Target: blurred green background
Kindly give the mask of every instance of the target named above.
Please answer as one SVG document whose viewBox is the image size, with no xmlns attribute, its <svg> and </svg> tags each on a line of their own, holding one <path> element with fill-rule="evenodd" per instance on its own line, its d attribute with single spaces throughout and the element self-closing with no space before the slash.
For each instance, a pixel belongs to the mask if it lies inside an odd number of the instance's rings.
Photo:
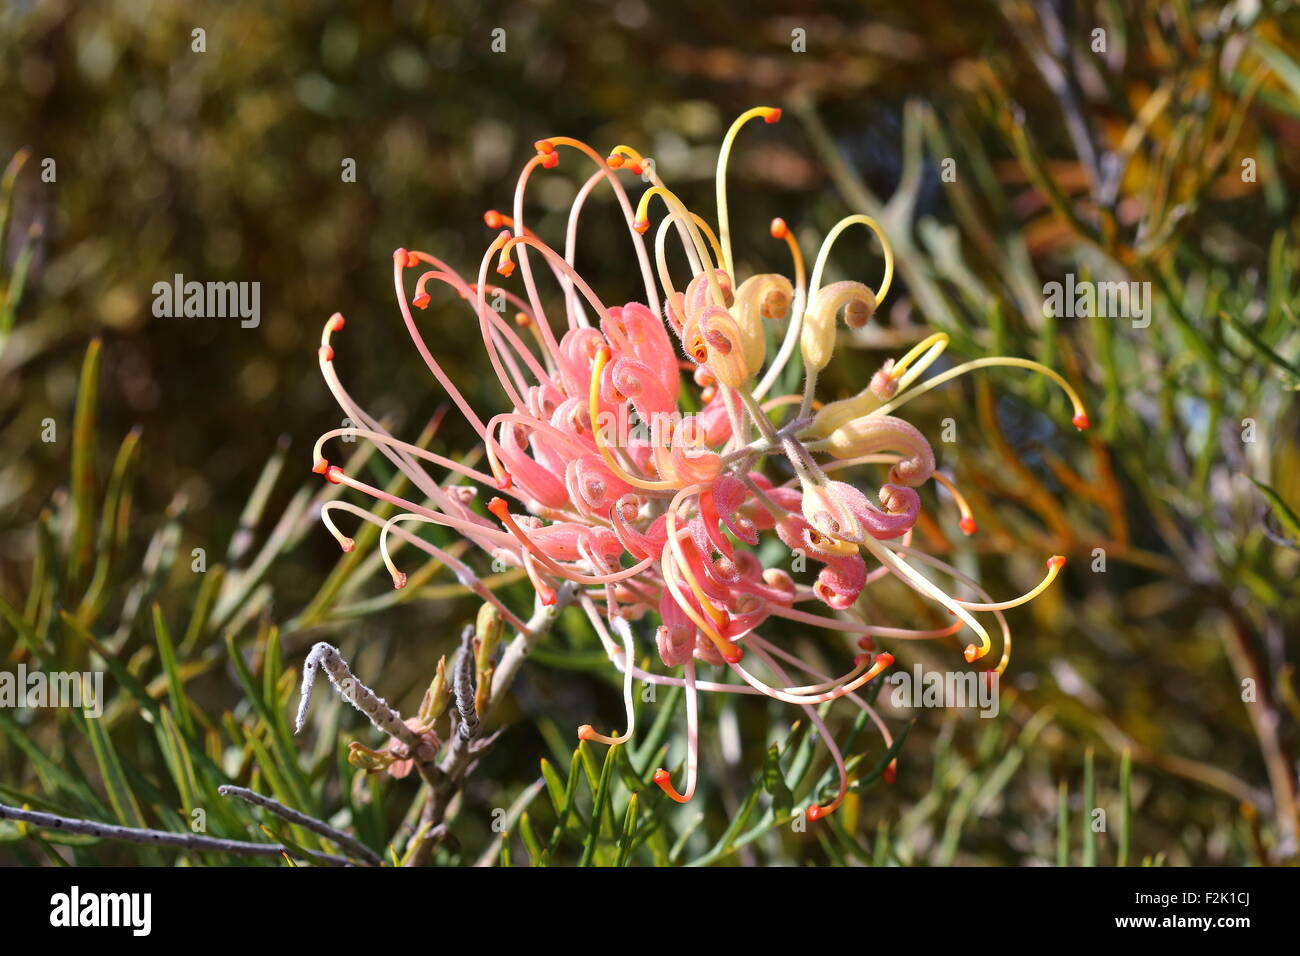
<svg viewBox="0 0 1300 956">
<path fill-rule="evenodd" d="M 956 542 L 946 504 L 930 496 L 921 538 L 1003 596 L 1027 588 L 1050 552 L 1071 557 L 1061 585 L 1011 619 L 1018 637 L 999 722 L 927 710 L 909 734 L 897 783 L 853 797 L 840 834 L 769 833 L 732 853 L 729 862 L 1035 863 L 1059 859 L 1058 807 L 1065 801 L 1075 861 L 1090 807 L 1115 803 L 1121 751 L 1134 758 L 1132 863 L 1288 862 L 1296 852 L 1297 552 L 1285 505 L 1300 507 L 1296 199 L 1300 189 L 1300 37 L 1290 4 L 1250 3 L 825 3 L 239 3 L 12 3 L 0 11 L 0 161 L 28 146 L 31 156 L 13 183 L 4 278 L 13 310 L 0 336 L 0 595 L 68 665 L 92 657 L 58 622 L 65 606 L 145 683 L 158 677 L 149 599 L 183 632 L 203 599 L 188 557 L 198 547 L 227 573 L 213 588 L 219 611 L 183 643 L 194 707 L 253 721 L 221 637 L 248 648 L 260 677 L 272 624 L 290 669 L 315 639 L 345 642 L 365 680 L 410 709 L 475 605 L 441 577 L 396 599 L 381 567 L 322 597 L 339 552 L 301 502 L 315 436 L 343 419 L 317 373 L 315 347 L 326 316 L 345 314 L 336 365 L 354 398 L 413 438 L 445 401 L 409 342 L 392 299 L 390 255 L 399 246 L 423 249 L 472 274 L 491 235 L 481 214 L 510 206 L 516 171 L 546 134 L 581 136 L 601 151 L 626 142 L 654 157 L 661 176 L 711 221 L 715 150 L 732 117 L 754 104 L 785 107 L 783 123 L 745 132 L 732 165 L 733 233 L 743 271 L 785 269 L 785 251 L 766 234 L 770 218 L 784 216 L 810 250 L 844 213 L 882 214 L 901 260 L 900 293 L 874 329 L 838 350 L 821 395 L 845 396 L 928 327 L 950 332 L 957 355 L 1022 354 L 1056 366 L 1083 390 L 1097 428 L 1078 437 L 1058 396 L 1008 372 L 947 389 L 915 405 L 915 421 L 933 438 L 951 416 L 960 438 L 935 450 L 972 496 L 982 534 Z M 509 805 L 535 777 L 539 755 L 560 762 L 577 723 L 618 721 L 618 686 L 580 621 L 522 677 L 508 735 L 472 780 L 458 833 L 470 861 L 494 839 L 484 807 Z M 67 543 L 76 536 L 74 418 L 83 354 L 101 339 L 97 416 L 88 438 L 95 496 L 108 493 L 118 443 L 140 425 L 134 496 L 100 599 L 75 601 L 89 574 Z M 706 708 L 710 782 L 690 810 L 707 818 L 686 844 L 690 857 L 712 848 L 792 714 L 751 702 Z M 1108 320 L 1043 318 L 1041 285 L 1070 273 L 1151 281 L 1159 299 L 1150 329 Z M 91 791 L 103 788 L 78 727 L 47 715 L 24 715 L 0 740 L 0 784 L 72 809 L 16 736 L 84 765 Z M 463 305 L 438 297 L 422 319 L 445 367 L 479 409 L 503 406 Z M 638 278 L 611 201 L 598 194 L 585 217 L 577 267 L 609 302 L 635 298 Z M 152 316 L 154 282 L 260 281 L 262 323 Z M 152 826 L 172 796 L 156 742 L 124 704 L 110 726 L 124 760 L 157 794 L 138 798 Z M 569 158 L 530 189 L 530 226 L 558 244 L 578 177 Z M 309 790 L 324 810 L 346 799 L 350 770 L 331 765 L 332 737 L 314 751 Z M 849 235 L 836 253 L 836 276 L 874 281 L 878 266 L 864 238 Z M 898 587 L 868 598 L 891 623 L 938 619 Z M 248 780 L 259 759 L 237 740 L 201 743 Z M 901 649 L 900 661 L 953 666 L 956 645 Z M 398 822 L 411 793 L 375 803 L 372 837 Z M 0 657 L 28 658 L 12 619 L 0 620 Z M 449 415 L 438 450 L 465 450 L 472 433 Z M 240 519 L 268 460 L 277 457 L 251 528 Z M 14 831 L 1 831 L 0 862 L 33 861 Z M 127 849 L 106 845 L 75 850 L 82 862 L 129 860 Z M 58 594 L 38 583 L 64 557 L 70 562 Z M 1087 750 L 1095 749 L 1097 797 L 1084 791 Z M 1116 862 L 1115 838 L 1102 834 L 1100 860 Z M 251 539 L 276 541 L 264 569 Z M 955 159 L 956 183 L 941 181 L 943 159 Z M 366 739 L 353 713 L 332 716 Z M 60 439 L 41 441 L 49 417 Z"/>
</svg>

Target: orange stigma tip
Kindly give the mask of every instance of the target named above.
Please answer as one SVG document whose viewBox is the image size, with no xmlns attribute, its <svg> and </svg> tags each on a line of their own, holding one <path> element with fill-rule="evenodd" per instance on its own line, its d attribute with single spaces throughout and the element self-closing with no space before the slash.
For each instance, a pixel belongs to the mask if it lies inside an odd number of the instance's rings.
<svg viewBox="0 0 1300 956">
<path fill-rule="evenodd" d="M 721 651 L 723 658 L 727 663 L 738 663 L 744 658 L 744 649 L 733 643 L 729 643 Z"/>
<path fill-rule="evenodd" d="M 895 661 L 895 657 L 891 654 L 887 652 L 883 652 L 876 657 L 876 663 L 884 667 L 888 667 L 893 665 Z"/>
<path fill-rule="evenodd" d="M 545 606 L 552 606 L 556 604 L 557 596 L 556 592 L 553 588 L 547 587 L 543 587 L 537 592 L 541 602 Z"/>
<path fill-rule="evenodd" d="M 1054 568 L 1058 570 L 1065 565 L 1066 561 L 1065 556 L 1059 555 L 1054 555 L 1047 560 L 1046 564 L 1049 569 Z"/>
<path fill-rule="evenodd" d="M 500 228 L 503 224 L 503 219 L 501 214 L 495 210 L 489 210 L 484 213 L 483 218 L 485 223 L 489 228 L 496 229 Z"/>
<path fill-rule="evenodd" d="M 554 153 L 556 147 L 548 140 L 543 139 L 535 142 L 534 145 L 537 150 L 540 154 L 547 155 Z"/>
<path fill-rule="evenodd" d="M 408 579 L 407 574 L 399 571 L 393 578 L 393 585 L 395 590 L 400 590 L 406 587 Z"/>
<path fill-rule="evenodd" d="M 614 153 L 609 155 L 606 159 L 606 163 L 610 168 L 615 169 L 621 168 L 625 162 L 625 157 L 621 154 Z"/>
<path fill-rule="evenodd" d="M 782 116 L 782 110 L 779 108 L 771 108 L 764 116 L 765 123 L 772 124 L 778 122 Z"/>
<path fill-rule="evenodd" d="M 334 357 L 334 351 L 332 347 L 323 344 L 319 349 L 319 355 L 322 360 L 330 363 Z"/>
<path fill-rule="evenodd" d="M 500 490 L 505 490 L 511 488 L 513 484 L 513 479 L 511 473 L 504 473 L 503 476 L 497 479 L 497 485 Z"/>
<path fill-rule="evenodd" d="M 403 265 L 406 265 L 408 253 L 405 248 L 399 248 L 393 252 L 394 261 Z"/>
<path fill-rule="evenodd" d="M 408 251 L 406 255 L 406 261 L 405 263 L 407 268 L 414 268 L 418 266 L 420 261 L 418 255 L 414 252 Z"/>
<path fill-rule="evenodd" d="M 809 806 L 806 811 L 806 816 L 809 821 L 816 821 L 828 813 L 827 809 L 815 804 Z"/>
<path fill-rule="evenodd" d="M 499 263 L 496 270 L 500 274 L 507 277 L 513 273 L 516 265 L 513 260 L 506 259 Z"/>
<path fill-rule="evenodd" d="M 650 224 L 648 220 L 635 220 L 632 225 L 633 229 L 638 233 L 643 234 L 648 231 Z"/>
<path fill-rule="evenodd" d="M 315 462 L 312 468 L 312 471 L 317 474 L 325 474 L 330 467 L 329 463 L 326 459 L 322 458 Z"/>
<path fill-rule="evenodd" d="M 337 466 L 329 466 L 325 472 L 325 476 L 328 481 L 335 484 L 339 484 L 345 475 L 345 473 L 341 467 Z"/>
<path fill-rule="evenodd" d="M 423 310 L 429 305 L 431 298 L 428 293 L 420 293 L 412 299 L 412 304 L 417 308 Z"/>
<path fill-rule="evenodd" d="M 960 519 L 959 524 L 960 530 L 966 535 L 973 535 L 977 530 L 977 526 L 973 517 L 965 516 Z"/>
<path fill-rule="evenodd" d="M 526 313 L 520 312 L 515 315 L 515 321 L 517 325 L 523 328 L 527 328 L 531 326 L 532 320 Z"/>
<path fill-rule="evenodd" d="M 627 169 L 635 175 L 640 175 L 643 173 L 644 169 L 642 164 L 637 162 L 632 162 L 627 165 Z"/>
<path fill-rule="evenodd" d="M 788 235 L 789 231 L 788 226 L 782 218 L 778 217 L 772 220 L 770 227 L 771 236 L 776 239 L 783 239 Z"/>
<path fill-rule="evenodd" d="M 345 324 L 345 318 L 339 313 L 334 313 L 326 323 L 326 328 L 332 332 L 336 332 L 342 329 Z"/>
<path fill-rule="evenodd" d="M 544 155 L 541 164 L 542 168 L 551 169 L 557 167 L 560 160 L 559 152 L 552 152 Z"/>
<path fill-rule="evenodd" d="M 883 778 L 887 784 L 892 784 L 896 781 L 897 773 L 894 765 L 891 761 L 891 764 L 887 766 L 883 772 Z"/>
<path fill-rule="evenodd" d="M 489 511 L 503 520 L 508 514 L 508 503 L 502 497 L 494 497 L 488 502 L 487 507 Z"/>
<path fill-rule="evenodd" d="M 1077 414 L 1072 419 L 1072 424 L 1080 431 L 1086 430 L 1090 428 L 1090 422 L 1086 414 Z"/>
<path fill-rule="evenodd" d="M 661 768 L 656 770 L 652 778 L 655 784 L 659 786 L 664 793 L 673 800 L 679 803 L 686 803 L 689 799 L 685 796 L 678 794 L 672 785 L 670 774 L 665 770 Z"/>
<path fill-rule="evenodd" d="M 969 663 L 974 661 L 978 655 L 978 649 L 973 643 L 966 646 L 963 653 L 965 660 Z"/>
<path fill-rule="evenodd" d="M 583 740 L 591 739 L 595 732 L 591 724 L 584 724 L 579 727 L 577 731 L 578 739 Z"/>
</svg>

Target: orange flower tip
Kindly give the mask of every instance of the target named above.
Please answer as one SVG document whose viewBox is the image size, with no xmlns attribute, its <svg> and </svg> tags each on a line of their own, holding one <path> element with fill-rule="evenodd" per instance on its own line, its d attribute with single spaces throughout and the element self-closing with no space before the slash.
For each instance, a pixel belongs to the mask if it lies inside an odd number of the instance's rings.
<svg viewBox="0 0 1300 956">
<path fill-rule="evenodd" d="M 406 259 L 405 264 L 407 268 L 416 268 L 419 264 L 419 259 L 417 253 L 408 251 L 406 254 Z"/>
<path fill-rule="evenodd" d="M 1047 560 L 1046 564 L 1049 569 L 1054 569 L 1058 570 L 1064 566 L 1066 562 L 1065 556 L 1059 555 L 1054 555 Z"/>
<path fill-rule="evenodd" d="M 499 274 L 507 277 L 512 274 L 516 266 L 515 262 L 509 259 L 505 259 L 498 263 L 496 270 Z"/>
<path fill-rule="evenodd" d="M 405 588 L 409 579 L 405 572 L 398 571 L 393 577 L 393 585 L 395 590 L 400 590 Z"/>
<path fill-rule="evenodd" d="M 1083 431 L 1090 428 L 1090 422 L 1088 416 L 1085 414 L 1080 414 L 1073 416 L 1072 423 L 1078 430 Z"/>
<path fill-rule="evenodd" d="M 558 152 L 552 152 L 545 155 L 542 160 L 541 166 L 546 169 L 553 169 L 559 165 L 560 157 Z"/>
<path fill-rule="evenodd" d="M 319 349 L 319 356 L 323 362 L 332 362 L 334 355 L 334 351 L 332 347 L 327 345 L 322 345 Z"/>
<path fill-rule="evenodd" d="M 496 484 L 500 490 L 507 490 L 513 486 L 513 476 L 507 472 L 498 478 Z"/>
<path fill-rule="evenodd" d="M 330 465 L 327 459 L 321 458 L 315 462 L 312 468 L 313 473 L 325 475 L 329 468 Z"/>
<path fill-rule="evenodd" d="M 655 771 L 652 778 L 654 783 L 662 787 L 670 781 L 670 774 L 665 770 L 661 768 Z"/>
<path fill-rule="evenodd" d="M 789 233 L 788 226 L 783 218 L 777 217 L 772 220 L 770 227 L 771 236 L 775 239 L 784 239 Z"/>
<path fill-rule="evenodd" d="M 720 652 L 727 663 L 738 663 L 744 658 L 744 649 L 734 643 L 730 643 Z"/>
<path fill-rule="evenodd" d="M 493 497 L 487 505 L 488 510 L 499 518 L 503 520 L 508 516 L 508 503 L 502 497 Z"/>
<path fill-rule="evenodd" d="M 606 164 L 612 169 L 617 169 L 622 167 L 625 162 L 625 157 L 621 154 L 613 153 L 606 157 Z"/>
<path fill-rule="evenodd" d="M 979 655 L 979 650 L 977 646 L 973 644 L 968 644 L 963 652 L 965 660 L 969 663 L 977 659 Z"/>
<path fill-rule="evenodd" d="M 602 344 L 597 350 L 593 358 L 596 361 L 601 361 L 608 362 L 612 355 L 611 351 L 607 345 Z"/>
<path fill-rule="evenodd" d="M 826 808 L 814 804 L 809 806 L 805 812 L 807 819 L 811 821 L 815 821 L 827 815 L 830 811 Z"/>
<path fill-rule="evenodd" d="M 977 530 L 977 524 L 973 517 L 969 516 L 963 516 L 959 522 L 959 528 L 965 535 L 969 536 L 975 534 Z"/>
<path fill-rule="evenodd" d="M 428 293 L 420 293 L 413 298 L 412 303 L 415 307 L 422 310 L 426 309 L 430 302 L 431 298 Z"/>
<path fill-rule="evenodd" d="M 486 225 L 492 229 L 500 229 L 504 223 L 501 213 L 495 210 L 489 210 L 484 213 L 483 218 Z"/>
<path fill-rule="evenodd" d="M 329 319 L 326 324 L 326 329 L 331 332 L 338 332 L 345 326 L 345 320 L 341 313 L 335 312 Z"/>
<path fill-rule="evenodd" d="M 646 233 L 648 231 L 650 224 L 648 220 L 643 219 L 639 219 L 633 222 L 632 227 L 637 233 L 642 234 Z"/>
<path fill-rule="evenodd" d="M 859 648 L 865 651 L 873 651 L 875 647 L 873 639 L 869 636 L 862 636 L 857 643 Z"/>
<path fill-rule="evenodd" d="M 553 143 L 545 139 L 535 141 L 534 145 L 539 154 L 546 155 L 553 154 L 555 151 L 555 147 Z"/>
<path fill-rule="evenodd" d="M 408 253 L 405 248 L 399 248 L 393 252 L 393 256 L 394 262 L 405 266 L 407 261 Z"/>
<path fill-rule="evenodd" d="M 345 475 L 344 470 L 338 466 L 329 466 L 325 473 L 325 477 L 330 483 L 337 484 L 341 483 L 342 479 Z"/>
<path fill-rule="evenodd" d="M 897 776 L 896 767 L 892 761 L 885 769 L 882 776 L 886 783 L 891 784 L 895 783 Z"/>
<path fill-rule="evenodd" d="M 627 165 L 628 170 L 635 175 L 640 175 L 643 173 L 644 169 L 643 165 L 638 162 L 632 162 Z"/>
<path fill-rule="evenodd" d="M 588 740 L 593 738 L 595 734 L 594 728 L 589 724 L 584 724 L 579 727 L 577 731 L 578 740 Z"/>
<path fill-rule="evenodd" d="M 541 601 L 542 605 L 547 607 L 555 605 L 557 600 L 557 594 L 554 588 L 544 587 L 538 590 L 538 595 Z"/>
<path fill-rule="evenodd" d="M 887 652 L 883 652 L 876 657 L 876 664 L 886 668 L 893 665 L 895 661 L 895 657 L 891 654 Z"/>
<path fill-rule="evenodd" d="M 769 124 L 773 124 L 780 121 L 782 114 L 782 110 L 779 108 L 769 108 L 763 117 L 765 122 Z"/>
</svg>

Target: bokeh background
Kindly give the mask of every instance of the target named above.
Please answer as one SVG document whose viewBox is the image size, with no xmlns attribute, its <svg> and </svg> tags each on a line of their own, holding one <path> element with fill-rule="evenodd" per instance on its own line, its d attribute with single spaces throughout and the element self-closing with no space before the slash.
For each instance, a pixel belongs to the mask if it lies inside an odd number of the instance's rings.
<svg viewBox="0 0 1300 956">
<path fill-rule="evenodd" d="M 942 466 L 968 487 L 982 531 L 969 541 L 955 534 L 950 502 L 929 497 L 922 539 L 1001 595 L 1025 590 L 1051 552 L 1071 558 L 1060 585 L 1011 619 L 1018 638 L 999 721 L 961 713 L 885 711 L 896 731 L 911 724 L 896 783 L 862 786 L 833 832 L 766 831 L 724 857 L 728 863 L 1117 863 L 1116 825 L 1086 838 L 1092 808 L 1119 809 L 1123 753 L 1132 760 L 1126 863 L 1286 863 L 1296 854 L 1297 558 L 1293 508 L 1300 507 L 1296 205 L 1300 181 L 1300 36 L 1290 3 L 797 3 L 234 3 L 9 3 L 0 13 L 0 160 L 31 150 L 11 183 L 2 286 L 9 296 L 0 329 L 0 597 L 0 658 L 79 664 L 112 655 L 158 701 L 169 694 L 149 605 L 173 623 L 197 726 L 182 735 L 243 781 L 261 781 L 257 715 L 227 653 L 237 647 L 266 678 L 269 642 L 292 670 L 315 639 L 340 643 L 369 683 L 409 710 L 476 605 L 436 570 L 398 596 L 369 554 L 345 563 L 312 514 L 311 442 L 343 417 L 318 376 L 314 349 L 325 317 L 347 315 L 336 364 L 354 397 L 414 437 L 446 401 L 408 341 L 392 300 L 390 253 L 399 246 L 424 249 L 472 273 L 491 235 L 482 213 L 510 207 L 516 170 L 548 133 L 639 146 L 689 204 L 712 218 L 713 162 L 730 118 L 756 103 L 784 107 L 783 123 L 746 132 L 732 165 L 733 231 L 743 269 L 784 269 L 784 249 L 767 236 L 769 219 L 784 216 L 810 250 L 844 213 L 881 215 L 901 257 L 899 294 L 877 325 L 839 348 L 822 396 L 845 395 L 929 328 L 950 332 L 956 355 L 1023 354 L 1056 366 L 1083 390 L 1098 427 L 1079 437 L 1059 396 L 1007 372 L 949 388 L 915 405 L 917 422 L 933 439 L 951 417 L 959 439 L 936 446 Z M 576 724 L 618 722 L 618 685 L 581 622 L 572 620 L 519 681 L 503 740 L 472 778 L 444 862 L 470 862 L 499 848 L 489 810 L 509 806 L 535 781 L 541 756 L 565 768 Z M 116 791 L 82 721 L 25 712 L 6 719 L 0 739 L 0 794 L 87 815 Z M 792 714 L 748 702 L 707 709 L 706 784 L 694 806 L 662 823 L 683 841 L 683 858 L 705 858 L 740 812 L 770 743 L 787 741 Z M 381 846 L 415 795 L 415 781 L 354 781 L 334 745 L 370 732 L 337 707 L 305 758 L 304 793 Z M 180 795 L 146 709 L 124 697 L 106 724 L 142 822 L 174 827 Z M 1152 323 L 1043 317 L 1041 285 L 1070 273 L 1151 282 L 1157 299 Z M 202 281 L 260 281 L 262 322 L 154 317 L 152 286 L 177 274 Z M 500 407 L 469 312 L 447 296 L 422 317 L 444 365 L 479 408 Z M 609 302 L 634 298 L 637 275 L 612 202 L 598 197 L 585 218 L 578 267 Z M 558 243 L 577 182 L 566 163 L 530 191 L 531 226 Z M 865 238 L 846 235 L 833 276 L 873 281 L 880 266 Z M 887 586 L 869 599 L 882 620 L 937 620 L 905 591 Z M 89 862 L 145 861 L 120 846 L 73 841 L 48 850 Z M 45 861 L 36 844 L 0 823 L 0 862 Z M 898 649 L 904 665 L 958 666 L 956 645 Z M 465 451 L 471 432 L 448 415 L 435 446 Z M 94 420 L 77 393 L 95 339 Z M 869 768 L 884 748 L 867 734 L 857 744 Z M 223 577 L 191 570 L 195 547 Z M 33 752 L 70 768 L 62 781 Z"/>
</svg>

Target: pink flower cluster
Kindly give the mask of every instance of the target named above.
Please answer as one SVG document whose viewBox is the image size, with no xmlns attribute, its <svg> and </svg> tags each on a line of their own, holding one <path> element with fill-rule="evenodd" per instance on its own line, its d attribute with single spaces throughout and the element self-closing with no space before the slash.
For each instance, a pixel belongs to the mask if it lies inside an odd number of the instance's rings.
<svg viewBox="0 0 1300 956">
<path fill-rule="evenodd" d="M 490 474 L 395 438 L 348 396 L 334 371 L 332 338 L 344 325 L 337 313 L 327 322 L 320 345 L 321 372 L 354 425 L 325 433 L 315 447 L 315 471 L 400 510 L 386 520 L 342 500 L 326 504 L 323 519 L 346 550 L 353 545 L 330 518 L 339 509 L 381 525 L 380 548 L 397 587 L 406 583 L 387 549 L 390 533 L 438 558 L 518 629 L 525 625 L 465 562 L 403 527 L 412 522 L 449 526 L 495 561 L 524 570 L 542 604 L 574 600 L 584 609 L 624 679 L 628 729 L 620 736 L 579 729 L 586 739 L 618 744 L 633 735 L 632 680 L 683 686 L 687 693 L 688 746 L 683 793 L 663 769 L 654 778 L 674 800 L 689 800 L 698 779 L 697 691 L 763 695 L 805 708 L 840 768 L 839 793 L 829 805 L 808 808 L 814 818 L 839 806 L 848 784 L 845 763 L 816 706 L 845 696 L 868 712 L 887 740 L 889 730 L 858 692 L 893 663 L 893 655 L 876 651 L 872 638 L 937 640 L 970 628 L 967 661 L 986 657 L 993 644 L 977 613 L 995 614 L 1003 634 L 1002 672 L 1011 648 L 1004 612 L 1049 586 L 1065 559 L 1052 557 L 1042 583 L 1023 597 L 996 604 L 960 571 L 912 546 L 911 533 L 923 505 L 918 490 L 934 479 L 944 485 L 960 509 L 960 528 L 972 534 L 975 523 L 958 489 L 939 471 L 926 437 L 894 412 L 911 399 L 971 369 L 1004 364 L 1036 370 L 1054 379 L 1073 401 L 1077 428 L 1088 423 L 1075 391 L 1056 372 L 1022 358 L 982 358 L 917 382 L 947 347 L 947 335 L 934 334 L 879 370 L 857 395 L 824 405 L 815 398 L 817 380 L 835 348 L 839 318 L 851 329 L 867 324 L 890 289 L 894 259 L 884 231 L 868 216 L 849 216 L 829 232 L 808 275 L 798 241 L 779 218 L 770 231 L 790 251 L 792 277 L 766 272 L 737 281 L 726 204 L 726 165 L 736 134 L 752 118 L 775 122 L 781 111 L 764 107 L 743 113 L 727 134 L 718 162 L 718 233 L 665 186 L 651 161 L 624 145 L 603 156 L 578 140 L 560 136 L 540 141 L 518 180 L 511 217 L 490 211 L 485 221 L 497 230 L 472 283 L 429 253 L 398 249 L 393 258 L 394 285 L 403 319 L 428 368 L 482 440 Z M 432 302 L 431 283 L 446 285 L 468 303 L 509 409 L 484 420 L 442 370 L 414 318 Z M 645 289 L 645 302 L 606 304 L 573 267 L 575 242 L 587 199 L 600 184 L 609 184 L 621 212 Z M 525 190 L 534 172 L 556 168 L 565 148 L 595 167 L 574 199 L 562 251 L 525 227 Z M 917 630 L 870 623 L 859 599 L 865 587 L 890 574 L 954 614 L 950 627 Z M 859 651 L 847 673 L 831 677 L 757 632 L 773 617 L 857 638 Z M 422 501 L 397 497 L 329 463 L 323 443 L 338 436 L 368 440 L 412 481 Z M 878 290 L 856 281 L 821 282 L 835 239 L 854 224 L 875 232 L 886 266 Z M 645 620 L 668 675 L 638 668 L 633 628 Z M 875 495 L 832 474 L 859 466 L 885 469 Z M 920 569 L 927 566 L 986 599 L 982 603 L 953 597 Z M 555 281 L 563 308 L 542 300 L 532 254 Z M 802 392 L 772 395 L 796 356 L 802 365 Z M 670 242 L 680 249 L 691 273 L 679 292 L 666 254 Z M 619 175 L 629 173 L 650 184 L 634 209 Z M 784 568 L 760 560 L 763 539 L 779 539 Z M 697 678 L 697 664 L 732 670 L 740 682 Z M 650 204 L 657 197 L 666 209 L 652 243 L 647 243 Z M 805 560 L 819 566 L 811 582 L 796 578 Z M 521 294 L 500 286 L 518 271 Z M 441 482 L 429 472 L 430 464 L 451 474 Z M 475 485 L 494 489 L 483 502 Z"/>
</svg>

